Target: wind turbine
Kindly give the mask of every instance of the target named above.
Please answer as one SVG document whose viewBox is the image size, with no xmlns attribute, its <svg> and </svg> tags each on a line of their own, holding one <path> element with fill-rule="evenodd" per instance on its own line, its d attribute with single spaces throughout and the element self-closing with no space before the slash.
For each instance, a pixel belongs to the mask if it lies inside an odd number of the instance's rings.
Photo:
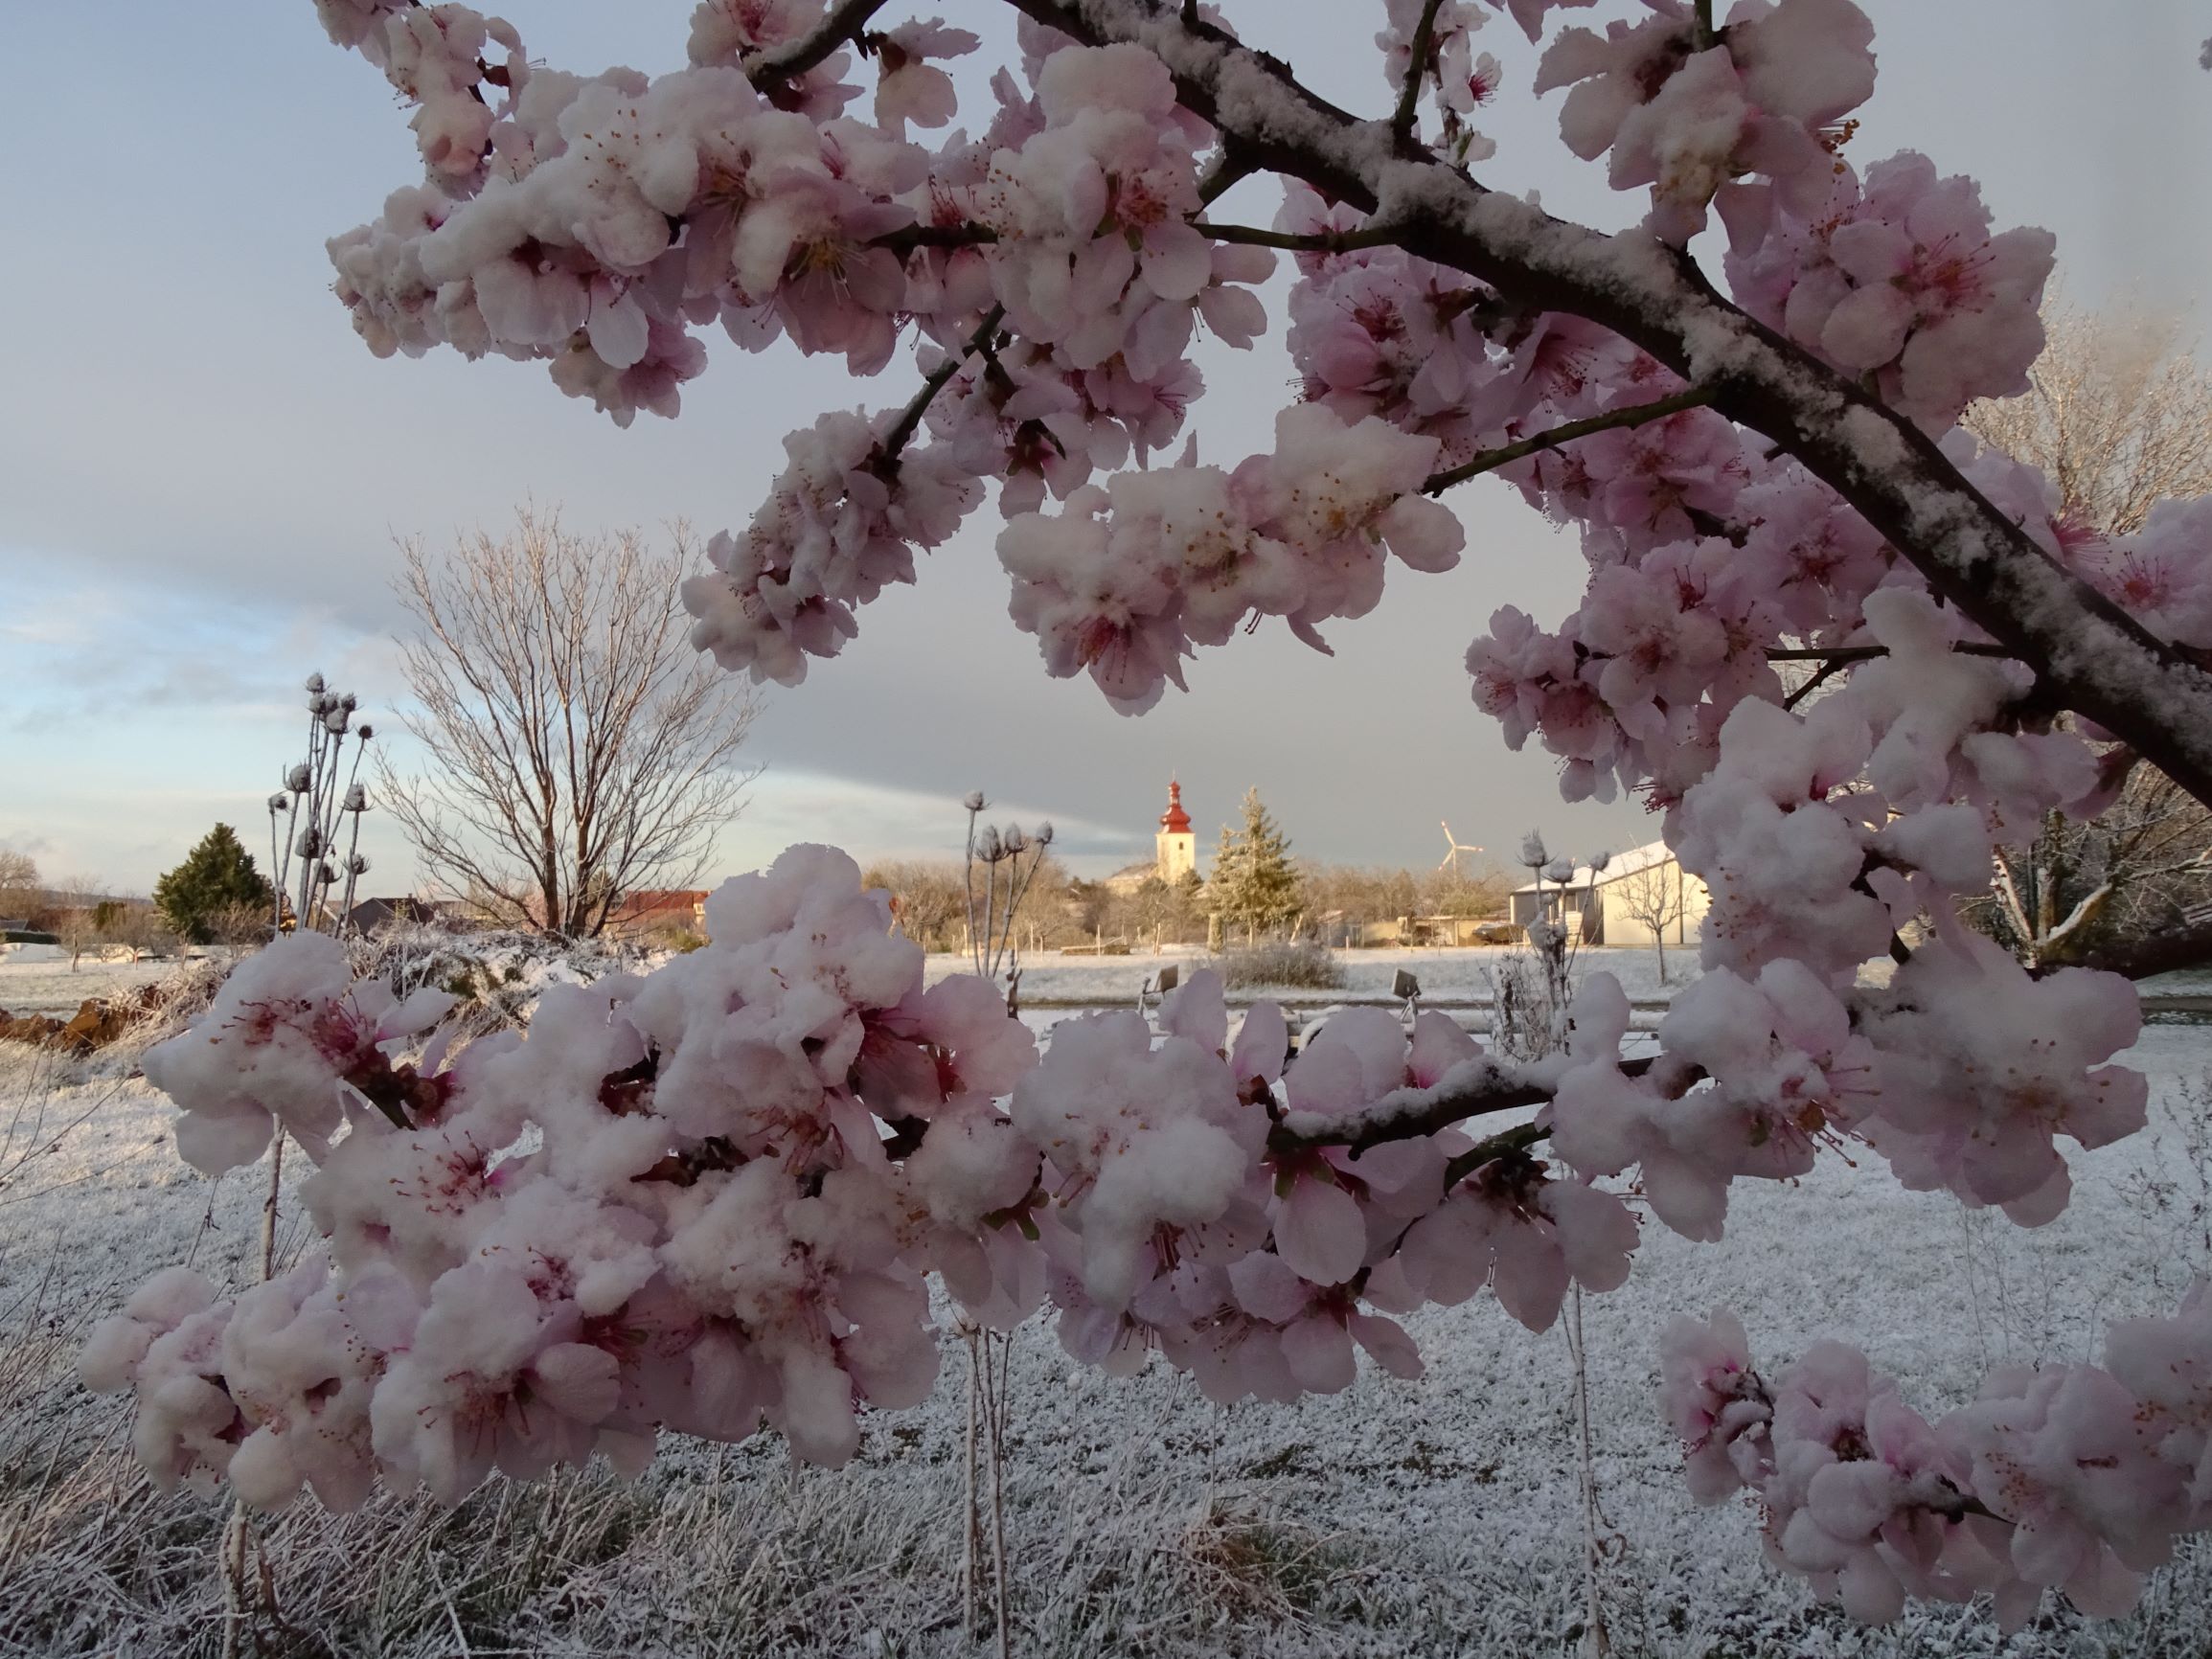
<svg viewBox="0 0 2212 1659">
<path fill-rule="evenodd" d="M 1447 820 L 1443 827 L 1449 851 L 1437 868 L 1450 870 L 1455 880 L 1463 878 L 1459 856 L 1463 853 L 1480 853 L 1485 848 L 1458 843 Z"/>
</svg>

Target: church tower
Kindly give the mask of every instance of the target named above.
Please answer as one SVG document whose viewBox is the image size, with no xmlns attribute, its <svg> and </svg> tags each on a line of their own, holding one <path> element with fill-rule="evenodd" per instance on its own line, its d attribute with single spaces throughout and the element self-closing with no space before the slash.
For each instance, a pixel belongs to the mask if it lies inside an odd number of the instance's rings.
<svg viewBox="0 0 2212 1659">
<path fill-rule="evenodd" d="M 1160 829 L 1155 838 L 1157 874 L 1163 881 L 1172 885 L 1196 868 L 1196 841 L 1190 819 L 1181 803 L 1179 782 L 1171 779 L 1169 806 L 1159 819 Z"/>
</svg>

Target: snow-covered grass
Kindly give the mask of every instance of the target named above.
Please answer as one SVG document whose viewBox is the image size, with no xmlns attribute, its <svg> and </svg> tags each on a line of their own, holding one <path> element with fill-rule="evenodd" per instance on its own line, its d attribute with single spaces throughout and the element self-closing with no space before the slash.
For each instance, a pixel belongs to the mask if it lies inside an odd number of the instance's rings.
<svg viewBox="0 0 2212 1659">
<path fill-rule="evenodd" d="M 1339 949 L 1335 954 L 1346 983 L 1336 991 L 1288 989 L 1275 995 L 1301 1008 L 1321 1006 L 1334 997 L 1386 997 L 1400 968 L 1413 972 L 1426 997 L 1459 1000 L 1488 998 L 1492 987 L 1488 975 L 1511 952 L 1509 947 Z M 1021 995 L 1024 1001 L 1085 1001 L 1106 1006 L 1133 1006 L 1139 986 L 1165 965 L 1177 964 L 1185 975 L 1210 961 L 1203 948 L 1181 946 L 1120 956 L 1062 956 L 1050 952 L 1022 959 Z M 1696 970 L 1696 946 L 1668 948 L 1666 982 L 1661 981 L 1654 950 L 1643 946 L 1586 948 L 1577 956 L 1578 975 L 1602 970 L 1615 973 L 1631 1001 L 1660 1001 L 1676 993 Z M 938 953 L 927 958 L 926 971 L 930 982 L 973 969 L 966 956 Z M 1271 995 L 1265 989 L 1234 993 L 1232 1001 Z"/>
<path fill-rule="evenodd" d="M 1040 1324 L 1014 1343 L 1006 1524 L 1016 1654 L 1511 1655 L 1576 1652 L 1584 1598 L 1565 1344 L 1559 1331 L 1530 1335 L 1485 1299 L 1413 1320 L 1431 1369 L 1415 1384 L 1366 1372 L 1348 1394 L 1297 1406 L 1215 1409 L 1162 1365 L 1122 1383 L 1069 1362 Z M 2187 1551 L 2131 1621 L 2093 1626 L 2061 1610 L 2004 1644 L 1980 1613 L 1935 1608 L 1890 1631 L 1861 1632 L 1761 1564 L 1747 1510 L 1691 1506 L 1653 1400 L 1653 1332 L 1670 1313 L 1737 1307 L 1764 1361 L 1782 1360 L 1826 1330 L 1859 1339 L 1930 1411 L 1963 1398 L 1988 1364 L 2092 1354 L 2105 1319 L 2172 1304 L 2207 1254 L 2188 1126 L 2206 1113 L 2183 1093 L 2212 1063 L 2212 1032 L 2157 1027 L 2132 1057 L 2155 1079 L 2155 1133 L 2076 1160 L 2078 1197 L 2061 1220 L 2033 1234 L 1896 1187 L 1878 1159 L 1830 1160 L 1801 1187 L 1739 1186 L 1724 1244 L 1694 1246 L 1651 1224 L 1630 1284 L 1585 1306 L 1598 1463 L 1608 1538 L 1603 1591 L 1616 1654 L 1689 1659 L 1986 1655 L 2197 1659 L 2212 1648 L 2212 1551 Z M 270 1652 L 309 1654 L 962 1654 L 958 1581 L 965 1393 L 956 1345 L 933 1398 L 917 1411 L 873 1420 L 857 1460 L 844 1471 L 792 1470 L 773 1436 L 727 1449 L 679 1443 L 634 1487 L 592 1470 L 531 1489 L 496 1484 L 449 1515 L 418 1498 L 381 1498 L 349 1518 L 304 1504 L 262 1532 L 275 1611 L 256 1615 Z M 154 1495 L 127 1459 L 125 1409 L 82 1394 L 69 1369 L 83 1330 L 153 1268 L 184 1260 L 237 1282 L 251 1272 L 261 1183 L 249 1174 L 204 1182 L 175 1161 L 165 1104 L 113 1054 L 81 1063 L 27 1049 L 0 1055 L 0 1654 L 211 1654 L 219 1651 L 218 1499 Z M 299 1208 L 286 1196 L 280 1249 L 306 1243 Z"/>
<path fill-rule="evenodd" d="M 152 960 L 103 962 L 87 956 L 74 972 L 65 957 L 57 961 L 30 959 L 12 954 L 0 958 L 0 1009 L 11 1014 L 39 1013 L 63 1015 L 75 1012 L 83 1000 L 125 994 L 147 985 L 162 983 L 177 973 L 177 963 Z"/>
</svg>

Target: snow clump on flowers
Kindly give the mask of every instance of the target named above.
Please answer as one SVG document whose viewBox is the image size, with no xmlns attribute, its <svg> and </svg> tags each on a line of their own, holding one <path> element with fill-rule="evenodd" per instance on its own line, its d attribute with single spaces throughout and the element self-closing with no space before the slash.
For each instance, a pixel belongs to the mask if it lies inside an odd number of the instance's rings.
<svg viewBox="0 0 2212 1659">
<path fill-rule="evenodd" d="M 876 599 L 886 585 L 915 580 L 914 548 L 942 545 L 981 497 L 980 486 L 936 446 L 889 458 L 880 440 L 892 418 L 835 412 L 784 440 L 789 463 L 743 534 L 717 534 L 706 550 L 716 572 L 686 579 L 681 598 L 696 621 L 691 641 L 729 670 L 749 670 L 754 680 L 797 685 L 806 675 L 808 657 L 833 657 L 858 630 L 854 609 Z"/>
<path fill-rule="evenodd" d="M 1437 442 L 1402 433 L 1373 417 L 1349 425 L 1322 406 L 1305 405 L 1279 414 L 1273 453 L 1249 458 L 1231 472 L 1200 466 L 1128 475 L 1072 491 L 1061 514 L 1025 513 L 1013 518 L 998 538 L 999 557 L 1015 581 L 1014 614 L 1017 625 L 1038 635 L 1049 671 L 1061 678 L 1086 670 L 1115 706 L 1135 713 L 1155 703 L 1167 683 L 1184 686 L 1179 663 L 1196 644 L 1221 645 L 1248 616 L 1283 616 L 1300 638 L 1325 650 L 1315 625 L 1332 617 L 1364 615 L 1380 598 L 1386 552 L 1418 569 L 1442 570 L 1455 564 L 1465 534 L 1451 511 L 1416 494 L 1437 454 Z"/>
</svg>

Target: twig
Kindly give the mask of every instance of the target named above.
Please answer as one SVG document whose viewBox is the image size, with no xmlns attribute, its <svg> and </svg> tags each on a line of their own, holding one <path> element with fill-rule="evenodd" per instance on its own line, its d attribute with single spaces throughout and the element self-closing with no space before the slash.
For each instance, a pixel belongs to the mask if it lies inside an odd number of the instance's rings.
<svg viewBox="0 0 2212 1659">
<path fill-rule="evenodd" d="M 1792 648 L 1768 649 L 1764 653 L 1768 662 L 1812 661 L 1840 666 L 1888 655 L 1889 648 L 1880 645 L 1833 648 Z M 2010 648 L 2000 645 L 1963 641 L 1949 648 L 1955 654 L 2000 658 L 2009 658 L 2016 655 Z"/>
<path fill-rule="evenodd" d="M 1258 227 L 1220 223 L 1205 220 L 1191 220 L 1191 227 L 1219 241 L 1298 252 L 1338 253 L 1393 244 L 1403 233 L 1396 226 L 1368 226 L 1350 231 L 1328 231 L 1310 233 L 1288 233 Z"/>
<path fill-rule="evenodd" d="M 1579 1284 L 1572 1286 L 1565 1330 L 1573 1373 L 1578 1459 L 1585 1547 L 1585 1652 L 1590 1659 L 1605 1659 L 1610 1650 L 1598 1576 L 1601 1557 L 1586 1361 L 1582 1314 L 1582 1290 Z"/>
<path fill-rule="evenodd" d="M 1442 0 L 1425 0 L 1410 43 L 1410 57 L 1405 78 L 1392 123 L 1393 137 L 1402 141 L 1411 136 L 1421 87 L 1425 78 L 1427 59 L 1433 47 L 1434 23 Z"/>
<path fill-rule="evenodd" d="M 977 1362 L 975 1333 L 972 1328 L 964 1332 L 969 1361 L 965 1457 L 965 1498 L 963 1517 L 964 1542 L 962 1571 L 964 1638 L 972 1639 L 975 1624 L 976 1581 L 979 1549 L 979 1526 L 976 1484 L 980 1377 Z"/>
<path fill-rule="evenodd" d="M 1002 1429 L 1003 1420 L 1004 1364 L 1003 1354 L 998 1383 L 1000 1409 L 994 1412 L 990 1369 L 990 1334 L 984 1333 L 985 1374 L 986 1383 L 984 1404 L 988 1427 L 992 1473 L 992 1546 L 998 1659 L 1010 1659 L 1007 1572 L 1004 1529 L 1003 1478 L 1004 1452 Z"/>
<path fill-rule="evenodd" d="M 876 453 L 880 465 L 894 465 L 907 443 L 912 439 L 933 398 L 954 377 L 969 356 L 985 348 L 1004 318 L 1004 307 L 994 306 L 957 353 L 951 353 L 924 380 L 894 426 L 877 445 Z"/>
<path fill-rule="evenodd" d="M 1436 494 L 1453 486 L 1529 456 L 1602 431 L 1632 427 L 1712 403 L 1718 394 L 1713 387 L 1693 386 L 1668 398 L 1617 408 L 1590 418 L 1560 425 L 1519 442 L 1478 454 L 1460 466 L 1432 474 L 1421 487 L 1423 493 Z"/>
<path fill-rule="evenodd" d="M 747 79 L 756 86 L 794 79 L 827 59 L 834 52 L 856 37 L 874 13 L 881 9 L 889 0 L 842 0 L 809 35 L 758 57 L 743 64 Z"/>
<path fill-rule="evenodd" d="M 1546 1103 L 1553 1097 L 1551 1087 L 1523 1080 L 1510 1069 L 1499 1069 L 1471 1087 L 1454 1090 L 1419 1103 L 1418 1109 L 1380 1115 L 1365 1123 L 1334 1123 L 1319 1133 L 1301 1133 L 1279 1123 L 1270 1129 L 1267 1141 L 1268 1151 L 1280 1154 L 1326 1147 L 1343 1148 L 1355 1152 L 1374 1145 L 1432 1134 L 1470 1118 Z M 1655 1057 L 1642 1057 L 1621 1062 L 1623 1075 L 1641 1077 L 1657 1065 Z M 1522 1133 L 1522 1129 L 1512 1129 L 1496 1139 Z"/>
</svg>

